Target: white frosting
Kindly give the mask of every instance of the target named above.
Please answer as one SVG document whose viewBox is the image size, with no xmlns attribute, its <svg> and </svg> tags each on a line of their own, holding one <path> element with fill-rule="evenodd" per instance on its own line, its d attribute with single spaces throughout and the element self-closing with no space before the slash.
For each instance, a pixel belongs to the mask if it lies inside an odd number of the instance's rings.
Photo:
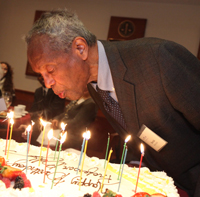
<svg viewBox="0 0 200 197">
<path fill-rule="evenodd" d="M 54 182 L 53 189 L 51 187 L 59 152 L 56 152 L 56 158 L 54 161 L 54 151 L 49 149 L 48 161 L 46 169 L 48 174 L 45 177 L 45 185 L 43 182 L 46 157 L 46 153 L 47 149 L 43 148 L 40 166 L 38 166 L 39 163 L 40 147 L 32 146 L 31 144 L 28 159 L 28 165 L 27 176 L 30 180 L 32 185 L 32 189 L 26 188 L 20 190 L 11 188 L 7 189 L 5 188 L 5 184 L 0 181 L 0 197 L 9 196 L 40 197 L 48 196 L 59 197 L 83 197 L 84 194 L 89 193 L 91 194 L 95 191 L 99 191 L 105 170 L 104 167 L 105 160 L 94 157 L 85 157 L 81 182 L 82 184 L 79 191 L 79 183 L 80 171 L 77 175 L 77 169 L 79 161 L 80 152 L 72 149 L 68 149 L 60 152 L 59 163 L 58 161 L 57 171 Z M 147 168 L 141 168 L 140 173 L 140 178 L 136 192 L 145 191 L 150 194 L 156 193 L 162 193 L 170 197 L 180 197 L 175 186 L 172 178 L 167 176 L 166 172 L 152 172 Z M 134 196 L 135 184 L 138 174 L 138 168 L 131 168 L 126 165 L 124 166 L 122 179 L 119 192 L 118 192 L 119 180 L 117 180 L 120 164 L 109 164 L 104 182 L 103 192 L 107 188 L 117 193 L 120 193 L 124 197 L 129 197 Z M 18 143 L 12 140 L 9 153 L 8 164 L 26 172 L 26 157 L 27 143 Z M 0 139 L 0 155 L 6 158 L 4 154 L 5 144 L 5 140 Z M 81 166 L 80 164 L 79 171 Z"/>
</svg>

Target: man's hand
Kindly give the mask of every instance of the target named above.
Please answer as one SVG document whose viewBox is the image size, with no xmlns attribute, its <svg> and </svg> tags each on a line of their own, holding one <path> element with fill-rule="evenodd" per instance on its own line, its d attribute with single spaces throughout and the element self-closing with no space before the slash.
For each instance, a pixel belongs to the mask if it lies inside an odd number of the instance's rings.
<svg viewBox="0 0 200 197">
<path fill-rule="evenodd" d="M 27 139 L 27 132 L 25 130 L 22 134 L 22 136 L 26 141 Z"/>
<path fill-rule="evenodd" d="M 22 136 L 26 141 L 27 139 L 26 129 L 28 125 L 22 125 L 24 124 L 20 125 L 18 129 L 24 130 L 23 134 L 22 132 Z"/>
<path fill-rule="evenodd" d="M 29 125 L 23 125 L 23 124 L 19 126 L 18 129 L 24 130 L 25 131 L 28 126 Z"/>
<path fill-rule="evenodd" d="M 58 129 L 58 122 L 59 124 L 58 120 L 54 119 L 53 119 L 51 123 L 53 124 L 51 125 L 53 129 Z"/>
</svg>

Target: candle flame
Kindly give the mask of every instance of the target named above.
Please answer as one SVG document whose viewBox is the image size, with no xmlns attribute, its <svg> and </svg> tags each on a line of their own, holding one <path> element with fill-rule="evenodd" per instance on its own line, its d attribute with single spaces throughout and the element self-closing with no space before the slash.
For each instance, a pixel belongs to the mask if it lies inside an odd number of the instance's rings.
<svg viewBox="0 0 200 197">
<path fill-rule="evenodd" d="M 67 124 L 64 124 L 62 121 L 61 125 L 61 129 L 64 131 Z"/>
<path fill-rule="evenodd" d="M 62 144 L 65 140 L 67 135 L 67 132 L 63 133 L 65 134 L 61 134 L 61 139 L 60 143 Z"/>
<path fill-rule="evenodd" d="M 82 136 L 84 137 L 82 138 L 86 138 L 86 132 L 84 132 Z"/>
<path fill-rule="evenodd" d="M 87 131 L 85 136 L 86 140 L 89 140 L 91 135 L 90 131 L 89 130 Z"/>
<path fill-rule="evenodd" d="M 51 130 L 48 132 L 48 138 L 50 141 L 53 136 L 53 129 L 49 129 Z"/>
<path fill-rule="evenodd" d="M 7 113 L 7 117 L 11 119 L 12 118 L 14 117 L 14 112 L 12 111 L 9 112 L 11 113 Z"/>
<path fill-rule="evenodd" d="M 142 143 L 141 143 L 140 147 L 141 151 L 141 154 L 144 154 L 144 147 Z"/>
<path fill-rule="evenodd" d="M 12 117 L 10 120 L 10 124 L 12 124 L 13 126 L 14 122 L 13 118 Z"/>
<path fill-rule="evenodd" d="M 130 140 L 131 136 L 130 134 L 125 140 L 125 144 L 126 143 Z"/>
<path fill-rule="evenodd" d="M 42 118 L 40 118 L 40 120 L 41 124 L 45 127 L 47 123 L 47 122 L 42 120 Z"/>
<path fill-rule="evenodd" d="M 31 128 L 31 125 L 28 125 L 28 127 L 26 129 L 27 132 L 30 132 Z"/>
<path fill-rule="evenodd" d="M 32 127 L 35 123 L 35 122 L 31 120 L 32 124 Z"/>
</svg>

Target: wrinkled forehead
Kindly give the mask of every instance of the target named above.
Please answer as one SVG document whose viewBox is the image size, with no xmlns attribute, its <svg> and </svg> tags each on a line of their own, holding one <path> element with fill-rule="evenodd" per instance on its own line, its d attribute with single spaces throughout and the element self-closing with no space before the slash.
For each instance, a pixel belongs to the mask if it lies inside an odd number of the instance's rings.
<svg viewBox="0 0 200 197">
<path fill-rule="evenodd" d="M 43 62 L 48 55 L 50 57 L 51 52 L 49 44 L 49 38 L 48 40 L 47 36 L 36 36 L 32 38 L 27 47 L 27 54 L 29 62 L 31 65 L 34 71 L 38 72 L 36 70 L 41 62 L 42 60 Z"/>
</svg>

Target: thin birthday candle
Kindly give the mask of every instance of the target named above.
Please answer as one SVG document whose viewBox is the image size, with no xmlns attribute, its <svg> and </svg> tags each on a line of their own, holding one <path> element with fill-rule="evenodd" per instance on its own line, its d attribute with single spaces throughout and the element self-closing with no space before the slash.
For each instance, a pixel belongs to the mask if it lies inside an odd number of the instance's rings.
<svg viewBox="0 0 200 197">
<path fill-rule="evenodd" d="M 124 167 L 127 154 L 128 148 L 127 150 L 127 146 L 125 152 L 125 153 L 123 161 L 122 172 L 121 172 L 119 184 L 118 189 L 118 193 L 120 188 L 122 178 L 123 172 Z"/>
<path fill-rule="evenodd" d="M 105 168 L 107 157 L 108 151 L 110 139 L 110 133 L 108 133 L 108 137 L 107 146 L 105 158 L 104 165 L 104 170 Z"/>
<path fill-rule="evenodd" d="M 81 152 L 78 165 L 77 169 L 77 173 L 75 174 L 78 174 L 80 164 L 81 164 L 82 157 L 83 151 L 85 144 L 85 142 L 87 134 L 85 131 L 83 134 L 83 140 L 82 145 Z"/>
<path fill-rule="evenodd" d="M 29 143 L 29 137 L 31 129 L 31 125 L 29 125 L 26 130 L 27 134 L 27 148 L 26 161 L 26 175 L 27 173 L 28 161 L 28 157 Z"/>
<path fill-rule="evenodd" d="M 43 183 L 45 183 L 46 167 L 47 167 L 48 156 L 48 152 L 51 138 L 53 137 L 53 130 L 51 129 L 48 133 L 48 143 L 46 157 L 45 167 L 44 174 Z"/>
<path fill-rule="evenodd" d="M 101 185 L 100 192 L 102 193 L 103 186 L 106 174 L 106 173 L 108 166 L 111 156 L 111 155 L 113 151 L 111 147 L 111 150 L 110 150 L 107 162 L 106 167 L 103 178 Z"/>
<path fill-rule="evenodd" d="M 59 140 L 57 140 L 55 149 L 54 156 L 54 160 L 55 160 L 57 149 Z"/>
<path fill-rule="evenodd" d="M 40 152 L 39 162 L 38 166 L 40 166 L 41 157 L 43 145 L 44 137 L 45 132 L 45 128 L 47 123 L 41 119 L 40 120 L 43 126 L 43 133 L 41 145 Z"/>
<path fill-rule="evenodd" d="M 88 141 L 90 138 L 90 131 L 88 131 L 86 136 L 86 140 L 85 145 L 83 159 L 81 169 L 81 171 L 79 183 L 79 190 L 80 192 L 81 184 L 82 174 L 84 162 L 87 148 Z"/>
<path fill-rule="evenodd" d="M 137 179 L 136 183 L 135 192 L 136 194 L 137 188 L 139 177 L 141 167 L 142 161 L 144 154 L 144 147 L 142 143 L 140 149 L 141 147 L 141 155 L 139 167 Z"/>
<path fill-rule="evenodd" d="M 57 169 L 58 161 L 59 161 L 60 153 L 62 145 L 66 138 L 67 132 L 65 132 L 62 136 L 61 138 L 59 151 L 57 161 L 55 170 L 54 175 L 52 182 L 51 189 L 53 188 L 54 181 Z"/>
<path fill-rule="evenodd" d="M 13 118 L 14 112 L 11 111 L 10 113 L 7 113 L 8 123 L 7 130 L 6 143 L 5 150 L 5 154 L 6 156 L 7 148 L 8 137 L 9 131 L 10 119 Z"/>
<path fill-rule="evenodd" d="M 31 120 L 32 124 L 30 132 L 29 143 L 28 152 L 29 152 L 31 140 L 31 138 L 33 130 L 33 125 L 36 123 Z"/>
<path fill-rule="evenodd" d="M 67 124 L 64 124 L 62 121 L 61 126 L 62 132 L 66 131 L 65 130 L 65 128 Z M 55 159 L 58 145 L 58 140 L 57 140 L 55 149 L 54 154 L 54 161 Z"/>
<path fill-rule="evenodd" d="M 118 179 L 117 179 L 118 181 L 120 176 L 122 164 L 123 159 L 126 146 L 126 144 L 129 140 L 131 137 L 131 135 L 129 135 L 125 140 L 124 146 L 121 159 L 120 166 L 118 174 Z"/>
<path fill-rule="evenodd" d="M 13 126 L 14 122 L 13 118 L 11 118 L 10 121 L 11 126 L 10 137 L 8 146 L 7 159 L 8 160 L 9 151 L 10 147 L 10 143 L 12 135 Z"/>
</svg>

